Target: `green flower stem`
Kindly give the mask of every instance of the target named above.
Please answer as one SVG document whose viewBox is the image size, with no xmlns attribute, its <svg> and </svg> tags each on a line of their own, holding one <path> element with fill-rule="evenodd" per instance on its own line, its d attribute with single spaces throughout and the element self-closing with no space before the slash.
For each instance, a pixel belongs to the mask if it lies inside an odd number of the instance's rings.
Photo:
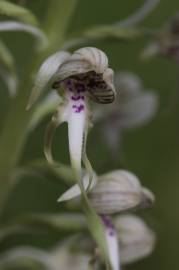
<svg viewBox="0 0 179 270">
<path fill-rule="evenodd" d="M 104 227 L 99 217 L 94 210 L 91 205 L 86 192 L 82 183 L 81 174 L 82 173 L 78 170 L 80 169 L 74 166 L 76 165 L 72 163 L 72 167 L 74 172 L 74 177 L 80 188 L 81 192 L 81 196 L 83 208 L 88 226 L 88 228 L 90 232 L 99 248 L 106 267 L 106 270 L 112 270 L 112 268 L 111 264 L 109 260 L 109 253 L 105 234 Z"/>
<path fill-rule="evenodd" d="M 45 23 L 44 22 L 45 27 L 44 28 L 50 41 L 50 45 L 45 51 L 41 52 L 33 51 L 31 59 L 32 59 L 32 63 L 28 66 L 26 71 L 25 76 L 21 81 L 18 91 L 18 95 L 12 103 L 4 125 L 0 139 L 0 211 L 2 211 L 5 202 L 12 187 L 13 187 L 12 174 L 14 169 L 18 163 L 20 157 L 27 137 L 27 129 L 33 110 L 27 111 L 25 110 L 29 96 L 30 90 L 32 86 L 33 81 L 33 77 L 42 61 L 46 57 L 51 53 L 61 48 L 65 37 L 65 33 L 74 8 L 77 0 L 50 0 L 49 3 L 48 12 Z"/>
</svg>

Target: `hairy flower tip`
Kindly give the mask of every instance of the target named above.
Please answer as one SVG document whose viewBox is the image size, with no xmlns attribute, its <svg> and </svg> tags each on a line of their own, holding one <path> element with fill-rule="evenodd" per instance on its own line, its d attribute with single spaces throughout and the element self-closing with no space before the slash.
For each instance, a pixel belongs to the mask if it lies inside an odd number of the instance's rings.
<svg viewBox="0 0 179 270">
<path fill-rule="evenodd" d="M 89 194 L 91 202 L 96 211 L 100 214 L 111 214 L 129 210 L 135 208 L 140 205 L 143 198 L 142 192 L 142 188 L 138 179 L 135 175 L 127 171 L 123 170 L 117 170 L 101 176 L 100 176 L 98 180 L 97 184 Z"/>
<path fill-rule="evenodd" d="M 150 255 L 153 250 L 155 245 L 156 239 L 154 232 L 150 229 L 142 219 L 136 216 L 132 215 L 123 215 L 121 216 L 116 218 L 114 223 L 118 233 L 119 245 L 120 245 L 121 263 L 123 264 L 127 264 L 132 263 L 141 259 L 149 255 Z"/>
<path fill-rule="evenodd" d="M 90 98 L 94 101 L 98 103 L 110 103 L 114 101 L 115 97 L 115 89 L 113 83 L 113 70 L 108 67 L 108 59 L 104 52 L 96 48 L 90 47 L 85 47 L 87 48 L 82 48 L 76 51 L 65 61 L 63 63 L 55 74 L 54 79 L 53 88 L 58 89 L 62 82 L 64 82 L 68 84 L 70 79 L 72 86 L 73 90 L 77 89 L 77 91 L 82 91 L 83 87 L 83 92 L 87 92 Z"/>
</svg>

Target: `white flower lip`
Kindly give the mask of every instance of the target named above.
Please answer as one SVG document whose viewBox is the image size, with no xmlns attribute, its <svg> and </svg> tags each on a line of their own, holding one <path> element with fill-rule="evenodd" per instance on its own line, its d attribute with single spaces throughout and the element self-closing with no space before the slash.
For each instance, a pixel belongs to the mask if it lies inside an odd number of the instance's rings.
<svg viewBox="0 0 179 270">
<path fill-rule="evenodd" d="M 120 258 L 119 253 L 120 255 L 118 239 L 117 234 L 117 232 L 114 226 L 113 225 L 112 221 L 110 217 L 105 215 L 102 215 L 101 218 L 101 220 L 103 224 L 104 225 L 106 238 L 109 251 L 109 255 L 112 267 L 113 270 L 120 270 Z"/>
</svg>

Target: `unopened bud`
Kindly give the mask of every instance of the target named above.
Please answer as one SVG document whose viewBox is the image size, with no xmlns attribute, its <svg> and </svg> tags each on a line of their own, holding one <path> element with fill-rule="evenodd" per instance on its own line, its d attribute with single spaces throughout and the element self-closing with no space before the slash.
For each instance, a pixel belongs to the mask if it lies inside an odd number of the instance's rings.
<svg viewBox="0 0 179 270">
<path fill-rule="evenodd" d="M 154 248 L 155 242 L 155 236 L 154 232 L 150 229 L 142 219 L 136 216 L 132 215 L 122 215 L 124 216 L 117 217 L 114 223 L 118 233 L 118 236 L 120 248 L 121 262 L 122 264 L 126 264 L 134 262 L 139 260 L 149 255 L 150 255 Z"/>
<path fill-rule="evenodd" d="M 92 205 L 99 214 L 112 214 L 138 208 L 146 208 L 151 207 L 155 200 L 155 198 L 152 192 L 146 188 L 142 187 L 137 177 L 133 174 L 127 171 L 123 170 L 117 170 L 101 176 L 98 179 L 97 185 L 93 188 L 89 195 Z"/>
<path fill-rule="evenodd" d="M 100 177 L 97 184 L 90 193 L 89 195 L 92 205 L 99 214 L 111 214 L 131 209 L 137 207 L 141 202 L 141 191 L 142 189 L 139 181 L 136 176 L 129 172 L 122 170 L 117 170 L 110 173 L 104 175 Z"/>
</svg>

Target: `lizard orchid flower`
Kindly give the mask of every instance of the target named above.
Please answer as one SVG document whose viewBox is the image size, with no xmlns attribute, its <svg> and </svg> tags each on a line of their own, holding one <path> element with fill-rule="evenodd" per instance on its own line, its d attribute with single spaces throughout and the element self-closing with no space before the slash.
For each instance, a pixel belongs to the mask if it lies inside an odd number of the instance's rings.
<svg viewBox="0 0 179 270">
<path fill-rule="evenodd" d="M 52 163 L 53 159 L 51 152 L 51 145 L 55 129 L 63 122 L 67 122 L 68 124 L 69 148 L 71 163 L 77 178 L 81 178 L 81 161 L 83 160 L 85 166 L 89 172 L 90 164 L 87 158 L 85 149 L 88 130 L 90 126 L 90 120 L 91 112 L 89 106 L 89 101 L 92 100 L 97 103 L 107 104 L 113 102 L 115 98 L 115 89 L 113 83 L 113 73 L 112 69 L 108 68 L 108 59 L 104 52 L 96 48 L 86 47 L 78 50 L 71 54 L 64 51 L 59 52 L 49 57 L 42 65 L 37 75 L 34 87 L 29 101 L 28 108 L 35 102 L 46 88 L 56 89 L 60 95 L 63 95 L 63 102 L 59 105 L 48 126 L 46 131 L 45 142 L 45 155 L 48 161 Z"/>
<path fill-rule="evenodd" d="M 115 170 L 98 176 L 94 172 L 89 192 L 89 198 L 92 206 L 99 215 L 111 215 L 131 210 L 141 209 L 145 208 L 149 208 L 153 205 L 155 201 L 155 197 L 153 193 L 147 188 L 142 186 L 137 176 L 132 173 L 132 172 L 124 170 Z M 62 194 L 58 200 L 60 202 L 62 202 L 70 200 L 80 196 L 81 194 L 79 186 L 75 184 Z M 86 190 L 89 185 L 89 178 L 87 174 L 83 178 L 83 185 Z"/>
</svg>

